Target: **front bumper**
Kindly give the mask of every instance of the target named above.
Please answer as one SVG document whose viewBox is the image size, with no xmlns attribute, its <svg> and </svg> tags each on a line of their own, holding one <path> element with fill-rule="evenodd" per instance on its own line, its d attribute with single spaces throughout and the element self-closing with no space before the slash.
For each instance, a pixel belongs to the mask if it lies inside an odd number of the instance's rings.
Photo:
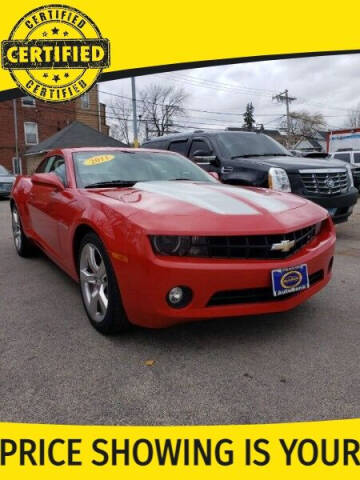
<svg viewBox="0 0 360 480">
<path fill-rule="evenodd" d="M 203 259 L 155 256 L 151 250 L 141 257 L 130 258 L 127 264 L 114 260 L 114 265 L 123 299 L 124 306 L 130 321 L 135 324 L 147 327 L 160 328 L 185 322 L 215 318 L 233 317 L 285 311 L 294 308 L 323 288 L 331 279 L 331 267 L 335 244 L 335 234 L 332 226 L 319 235 L 310 243 L 290 257 L 282 260 L 237 260 Z M 323 276 L 308 289 L 279 300 L 272 299 L 239 304 L 208 306 L 210 299 L 218 292 L 238 290 L 271 288 L 271 270 L 299 265 L 306 263 L 308 267 L 309 276 L 322 271 Z M 186 307 L 177 309 L 170 307 L 166 300 L 167 292 L 175 286 L 188 286 L 193 292 L 192 301 Z"/>
<path fill-rule="evenodd" d="M 334 223 L 339 223 L 347 221 L 347 220 L 352 213 L 358 198 L 358 190 L 352 186 L 349 191 L 343 194 L 325 197 L 326 196 L 318 196 L 302 195 L 306 198 L 329 210 L 334 209 L 332 216 Z"/>
</svg>

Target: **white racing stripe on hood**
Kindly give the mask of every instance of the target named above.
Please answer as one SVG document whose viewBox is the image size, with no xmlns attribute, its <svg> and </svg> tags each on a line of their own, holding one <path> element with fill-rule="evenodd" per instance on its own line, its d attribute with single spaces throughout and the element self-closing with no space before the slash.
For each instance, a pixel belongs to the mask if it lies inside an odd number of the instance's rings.
<svg viewBox="0 0 360 480">
<path fill-rule="evenodd" d="M 236 199 L 220 191 L 210 188 L 203 187 L 202 185 L 182 182 L 170 181 L 155 181 L 151 182 L 139 182 L 135 184 L 134 188 L 144 191 L 167 196 L 179 201 L 185 202 L 218 214 L 227 215 L 255 215 L 261 213 L 239 199 Z"/>
<path fill-rule="evenodd" d="M 280 200 L 276 199 L 272 197 L 272 193 L 269 195 L 265 193 L 262 193 L 239 187 L 234 187 L 226 185 L 219 185 L 220 188 L 226 188 L 230 192 L 235 193 L 236 195 L 248 200 L 253 203 L 262 208 L 272 213 L 279 213 L 288 210 L 289 206 L 285 203 Z"/>
</svg>

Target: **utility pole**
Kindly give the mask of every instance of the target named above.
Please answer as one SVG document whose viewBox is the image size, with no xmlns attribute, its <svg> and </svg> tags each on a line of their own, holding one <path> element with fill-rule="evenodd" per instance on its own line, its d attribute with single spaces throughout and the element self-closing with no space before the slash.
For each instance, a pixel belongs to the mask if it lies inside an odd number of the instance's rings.
<svg viewBox="0 0 360 480">
<path fill-rule="evenodd" d="M 18 135 L 18 131 L 17 112 L 17 108 L 16 99 L 13 99 L 13 111 L 14 125 L 15 145 L 15 162 L 14 169 L 18 170 L 19 171 L 14 171 L 14 173 L 21 173 L 22 167 L 21 169 L 21 164 L 19 158 L 19 154 Z"/>
<path fill-rule="evenodd" d="M 287 88 L 285 91 L 273 97 L 273 101 L 274 99 L 281 103 L 285 103 L 286 105 L 287 128 L 288 144 L 289 144 L 290 135 L 291 131 L 291 122 L 290 111 L 289 107 L 290 103 L 296 100 L 298 100 L 294 97 L 290 97 L 288 93 L 288 92 Z"/>
<path fill-rule="evenodd" d="M 167 135 L 169 132 L 169 118 L 168 114 L 169 110 L 169 105 L 165 105 L 165 117 L 164 130 Z"/>
<path fill-rule="evenodd" d="M 133 134 L 134 138 L 133 143 L 135 148 L 139 148 L 138 134 L 137 123 L 136 102 L 136 92 L 135 77 L 131 77 L 132 95 L 132 107 L 133 113 Z"/>
</svg>

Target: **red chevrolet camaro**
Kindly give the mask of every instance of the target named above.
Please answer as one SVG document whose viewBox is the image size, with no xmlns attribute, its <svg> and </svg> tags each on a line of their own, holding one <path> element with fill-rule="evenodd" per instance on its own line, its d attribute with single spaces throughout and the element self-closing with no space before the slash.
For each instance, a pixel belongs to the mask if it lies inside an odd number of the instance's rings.
<svg viewBox="0 0 360 480">
<path fill-rule="evenodd" d="M 101 332 L 108 333 L 126 328 L 130 323 L 151 327 L 163 327 L 182 322 L 217 317 L 226 317 L 284 311 L 295 307 L 324 287 L 330 279 L 335 243 L 334 227 L 327 211 L 315 204 L 295 195 L 264 189 L 236 187 L 222 184 L 183 156 L 171 152 L 150 150 L 109 148 L 73 148 L 49 152 L 33 175 L 16 177 L 11 199 L 12 221 L 15 247 L 20 256 L 28 256 L 37 245 L 79 284 L 85 309 L 92 325 Z"/>
</svg>

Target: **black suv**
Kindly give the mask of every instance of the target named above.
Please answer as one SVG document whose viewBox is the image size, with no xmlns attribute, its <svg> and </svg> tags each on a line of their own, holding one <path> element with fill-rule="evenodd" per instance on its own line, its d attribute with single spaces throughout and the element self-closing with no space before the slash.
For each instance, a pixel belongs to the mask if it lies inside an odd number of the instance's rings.
<svg viewBox="0 0 360 480">
<path fill-rule="evenodd" d="M 175 151 L 189 158 L 209 172 L 213 171 L 218 173 L 220 179 L 223 183 L 271 188 L 279 191 L 290 192 L 303 196 L 328 209 L 335 223 L 345 222 L 352 212 L 358 196 L 358 191 L 354 186 L 350 167 L 341 161 L 295 157 L 280 144 L 263 133 L 222 131 L 216 132 L 197 131 L 192 133 L 175 134 L 152 139 L 144 142 L 143 147 Z"/>
</svg>

